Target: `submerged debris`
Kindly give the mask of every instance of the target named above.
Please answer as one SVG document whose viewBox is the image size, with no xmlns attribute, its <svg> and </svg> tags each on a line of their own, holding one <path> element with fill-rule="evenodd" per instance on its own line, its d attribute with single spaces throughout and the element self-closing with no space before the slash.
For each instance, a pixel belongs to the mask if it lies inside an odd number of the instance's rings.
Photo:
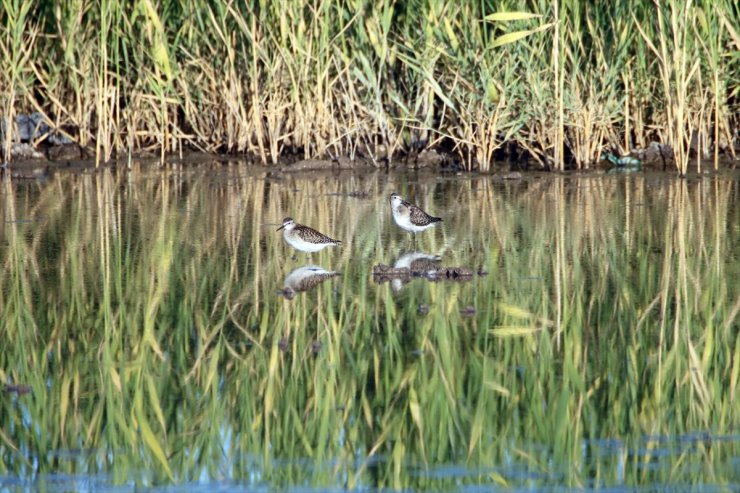
<svg viewBox="0 0 740 493">
<path fill-rule="evenodd" d="M 367 198 L 370 194 L 366 191 L 359 190 L 355 190 L 348 193 L 347 196 L 353 198 Z"/>
<path fill-rule="evenodd" d="M 400 279 L 407 282 L 413 278 L 423 278 L 433 282 L 444 281 L 469 281 L 474 275 L 472 270 L 464 267 L 437 267 L 418 269 L 406 267 L 397 268 L 382 264 L 379 264 L 373 267 L 372 274 L 374 281 L 378 283 L 388 282 L 394 279 Z"/>
<path fill-rule="evenodd" d="M 283 166 L 279 169 L 284 172 L 324 171 L 365 169 L 369 169 L 373 167 L 371 162 L 363 159 L 352 159 L 344 157 L 339 157 L 333 160 L 323 159 L 308 159 L 300 160 L 288 165 Z"/>
<path fill-rule="evenodd" d="M 400 256 L 392 266 L 381 264 L 375 265 L 372 270 L 372 276 L 374 281 L 379 284 L 389 282 L 394 292 L 398 292 L 413 279 L 420 278 L 433 282 L 446 281 L 466 282 L 472 279 L 474 275 L 473 270 L 462 266 L 446 267 L 439 265 L 441 257 L 437 255 L 420 252 L 410 252 Z M 420 305 L 418 314 L 424 314 L 429 310 L 425 305 Z M 479 268 L 478 275 L 483 275 Z"/>
<path fill-rule="evenodd" d="M 19 169 L 11 168 L 7 163 L 3 163 L 0 167 L 0 178 L 4 178 L 8 176 L 16 180 L 35 180 L 44 181 L 51 176 L 51 169 L 48 165 L 42 168 L 36 167 Z"/>
<path fill-rule="evenodd" d="M 314 355 L 317 355 L 320 351 L 322 347 L 322 343 L 318 340 L 314 340 L 311 345 L 311 350 Z"/>
<path fill-rule="evenodd" d="M 282 337 L 278 344 L 278 348 L 283 352 L 287 352 L 289 348 L 289 343 L 287 337 Z"/>
<path fill-rule="evenodd" d="M 514 172 L 509 172 L 504 174 L 499 177 L 504 180 L 521 180 L 523 177 L 522 173 L 517 171 L 512 171 Z"/>
<path fill-rule="evenodd" d="M 30 386 L 24 385 L 17 385 L 9 384 L 11 385 L 6 385 L 4 389 L 6 393 L 13 393 L 19 396 L 29 394 L 32 390 Z"/>
<path fill-rule="evenodd" d="M 459 310 L 461 315 L 471 317 L 476 315 L 477 311 L 475 307 L 471 305 L 469 305 Z"/>
<path fill-rule="evenodd" d="M 348 192 L 336 192 L 328 193 L 325 195 L 332 196 L 348 197 L 351 198 L 364 199 L 369 197 L 369 192 L 361 190 L 353 190 Z"/>
</svg>

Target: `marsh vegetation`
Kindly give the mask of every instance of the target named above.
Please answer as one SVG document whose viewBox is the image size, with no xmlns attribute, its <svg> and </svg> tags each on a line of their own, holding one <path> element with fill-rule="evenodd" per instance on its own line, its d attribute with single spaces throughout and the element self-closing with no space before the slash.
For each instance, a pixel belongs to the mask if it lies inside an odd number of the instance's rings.
<svg viewBox="0 0 740 493">
<path fill-rule="evenodd" d="M 733 0 L 603 1 L 584 3 L 576 0 L 492 2 L 437 0 L 380 1 L 352 0 L 214 2 L 155 0 L 51 1 L 3 0 L 0 8 L 0 115 L 4 123 L 3 148 L 6 160 L 18 135 L 15 115 L 40 112 L 50 126 L 78 143 L 100 162 L 144 152 L 179 154 L 191 149 L 222 153 L 247 153 L 263 163 L 276 163 L 281 156 L 366 158 L 379 165 L 429 148 L 441 150 L 462 169 L 495 169 L 495 157 L 504 150 L 541 169 L 590 168 L 606 148 L 620 155 L 656 143 L 682 176 L 692 163 L 701 168 L 701 159 L 711 159 L 716 169 L 722 154 L 734 160 L 738 138 L 738 92 L 740 88 L 740 10 Z M 534 13 L 530 18 L 510 21 L 512 10 Z"/>
</svg>

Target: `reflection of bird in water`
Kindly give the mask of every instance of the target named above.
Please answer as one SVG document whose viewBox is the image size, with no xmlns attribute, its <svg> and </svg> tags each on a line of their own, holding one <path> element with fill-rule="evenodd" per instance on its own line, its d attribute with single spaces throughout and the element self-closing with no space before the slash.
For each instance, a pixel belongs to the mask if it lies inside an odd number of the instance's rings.
<svg viewBox="0 0 740 493">
<path fill-rule="evenodd" d="M 391 286 L 394 292 L 399 292 L 403 286 L 414 278 L 425 274 L 431 271 L 436 271 L 438 264 L 441 259 L 439 255 L 434 255 L 421 252 L 410 252 L 400 256 L 393 265 L 393 269 L 409 269 L 406 275 L 394 277 L 391 281 Z"/>
<path fill-rule="evenodd" d="M 429 270 L 434 270 L 438 268 L 438 263 L 442 258 L 438 255 L 429 254 L 421 252 L 410 252 L 400 256 L 394 264 L 394 268 L 399 269 L 404 268 L 408 268 L 412 274 L 421 272 L 425 272 Z"/>
<path fill-rule="evenodd" d="M 317 252 L 328 246 L 340 245 L 341 241 L 333 239 L 308 226 L 297 224 L 292 218 L 288 217 L 283 220 L 282 226 L 276 230 L 278 231 L 283 230 L 284 239 L 289 245 L 298 250 L 309 253 Z"/>
<path fill-rule="evenodd" d="M 338 276 L 340 272 L 334 271 L 329 271 L 321 267 L 314 265 L 308 265 L 296 269 L 290 272 L 286 277 L 284 283 L 284 288 L 278 292 L 287 299 L 293 299 L 297 293 L 307 291 L 314 288 L 327 279 Z"/>
<path fill-rule="evenodd" d="M 396 193 L 391 193 L 390 198 L 391 206 L 393 218 L 397 225 L 403 229 L 415 233 L 419 232 L 434 226 L 443 220 L 440 218 L 431 216 L 418 207 L 404 200 Z"/>
</svg>

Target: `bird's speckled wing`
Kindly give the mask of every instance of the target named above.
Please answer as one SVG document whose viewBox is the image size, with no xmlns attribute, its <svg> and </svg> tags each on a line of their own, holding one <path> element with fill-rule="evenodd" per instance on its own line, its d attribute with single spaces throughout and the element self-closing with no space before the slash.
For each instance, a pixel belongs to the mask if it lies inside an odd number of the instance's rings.
<svg viewBox="0 0 740 493">
<path fill-rule="evenodd" d="M 410 219 L 413 224 L 418 225 L 424 225 L 429 224 L 435 222 L 441 221 L 442 219 L 431 216 L 419 208 L 415 206 L 411 206 L 410 211 Z"/>
<path fill-rule="evenodd" d="M 333 239 L 309 227 L 305 226 L 298 226 L 297 228 L 301 237 L 306 241 L 313 243 L 329 243 L 340 244 L 341 241 Z"/>
<path fill-rule="evenodd" d="M 338 272 L 323 272 L 307 276 L 294 282 L 290 287 L 296 291 L 299 292 L 307 291 L 317 286 L 327 279 L 340 275 Z"/>
</svg>

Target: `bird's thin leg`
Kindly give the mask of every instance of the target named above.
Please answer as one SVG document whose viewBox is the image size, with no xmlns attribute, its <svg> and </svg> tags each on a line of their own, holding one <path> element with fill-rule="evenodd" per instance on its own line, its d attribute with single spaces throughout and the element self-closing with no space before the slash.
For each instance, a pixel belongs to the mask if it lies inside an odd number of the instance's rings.
<svg viewBox="0 0 740 493">
<path fill-rule="evenodd" d="M 412 249 L 415 247 L 415 243 L 416 239 L 414 234 L 413 233 L 409 233 L 410 235 L 406 247 L 407 250 Z"/>
</svg>

